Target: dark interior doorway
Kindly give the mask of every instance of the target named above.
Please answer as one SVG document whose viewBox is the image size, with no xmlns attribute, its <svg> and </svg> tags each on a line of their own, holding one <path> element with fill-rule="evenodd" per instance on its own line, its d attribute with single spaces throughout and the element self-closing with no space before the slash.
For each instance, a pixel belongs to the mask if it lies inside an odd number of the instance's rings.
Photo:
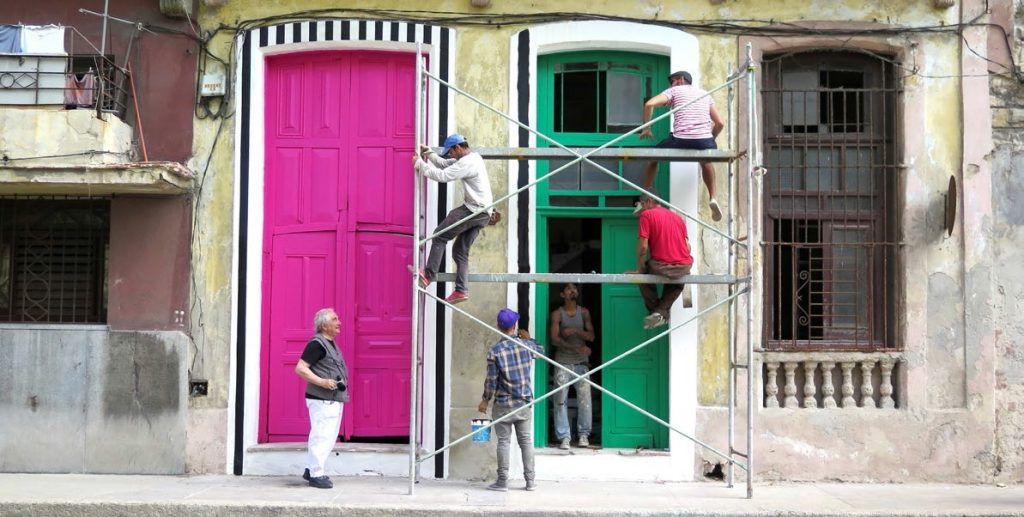
<svg viewBox="0 0 1024 517">
<path fill-rule="evenodd" d="M 601 260 L 601 237 L 602 227 L 600 218 L 549 218 L 548 222 L 549 254 L 549 271 L 556 273 L 597 273 L 602 271 Z M 592 350 L 590 368 L 598 366 L 601 356 L 601 335 L 599 331 L 602 313 L 600 284 L 578 284 L 579 296 L 578 304 L 589 310 L 595 331 L 595 341 L 589 345 Z M 592 446 L 601 445 L 601 393 L 592 388 L 593 423 L 589 439 Z M 570 388 L 567 402 L 570 428 L 575 442 L 577 403 L 575 390 Z M 564 284 L 552 284 L 548 292 L 548 313 L 555 311 L 562 303 L 560 294 Z M 548 445 L 557 446 L 553 415 L 548 420 Z M 553 367 L 549 367 L 549 389 L 555 389 Z M 601 384 L 601 371 L 592 376 L 594 383 Z M 550 323 L 544 334 L 546 344 L 550 342 Z"/>
</svg>

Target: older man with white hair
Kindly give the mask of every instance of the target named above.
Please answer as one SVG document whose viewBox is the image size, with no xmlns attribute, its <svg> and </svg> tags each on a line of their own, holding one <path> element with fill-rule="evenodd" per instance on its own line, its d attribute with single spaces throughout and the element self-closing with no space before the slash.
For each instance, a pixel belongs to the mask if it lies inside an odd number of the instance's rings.
<svg viewBox="0 0 1024 517">
<path fill-rule="evenodd" d="M 337 439 L 340 427 L 343 404 L 349 400 L 347 367 L 340 350 L 333 340 L 340 331 L 340 322 L 337 314 L 331 307 L 318 310 L 314 318 L 315 334 L 307 344 L 295 368 L 295 373 L 306 381 L 305 394 L 306 404 L 309 412 L 310 426 L 307 449 L 307 467 L 303 474 L 303 479 L 307 480 L 310 486 L 324 489 L 333 488 L 333 484 L 325 472 L 325 463 Z"/>
</svg>

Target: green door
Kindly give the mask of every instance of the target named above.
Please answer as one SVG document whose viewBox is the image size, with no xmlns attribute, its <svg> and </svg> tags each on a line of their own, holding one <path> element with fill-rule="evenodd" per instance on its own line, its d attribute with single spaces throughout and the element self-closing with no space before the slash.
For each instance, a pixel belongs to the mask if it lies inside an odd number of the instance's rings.
<svg viewBox="0 0 1024 517">
<path fill-rule="evenodd" d="M 664 56 L 618 51 L 580 51 L 538 56 L 538 129 L 568 146 L 599 146 L 641 124 L 643 101 L 667 87 L 668 59 Z M 635 268 L 636 218 L 631 214 L 633 198 L 638 193 L 626 184 L 605 175 L 586 164 L 575 164 L 537 186 L 537 272 L 584 272 L 619 273 Z M 599 334 L 590 363 L 592 368 L 646 339 L 641 320 L 646 314 L 636 285 L 607 285 L 592 288 L 595 296 L 582 298 L 595 317 L 594 326 Z M 601 384 L 639 406 L 667 420 L 668 391 L 666 343 L 656 343 L 597 374 Z M 667 433 L 645 417 L 603 394 L 595 406 L 594 430 L 600 432 L 600 444 L 605 447 L 632 447 L 668 448 Z M 547 284 L 537 284 L 533 331 L 549 345 L 548 330 L 549 302 L 556 302 Z M 639 185 L 642 181 L 644 161 L 603 159 L 602 165 Z M 542 403 L 535 412 L 536 445 L 544 448 L 548 443 L 550 404 Z M 600 264 L 587 261 L 567 267 L 562 259 L 584 248 L 600 256 Z M 535 371 L 536 394 L 547 392 L 550 367 L 538 362 Z M 563 235 L 568 220 L 582 221 L 584 239 L 568 242 Z M 537 176 L 565 164 L 567 160 L 538 161 Z M 655 145 L 632 134 L 618 143 L 620 147 Z M 655 185 L 664 193 L 669 185 L 667 169 L 663 164 Z M 662 121 L 653 129 L 658 140 L 668 133 L 668 122 Z M 591 393 L 597 402 L 598 390 Z M 548 145 L 539 139 L 538 146 Z"/>
<path fill-rule="evenodd" d="M 604 387 L 634 404 L 666 420 L 668 411 L 668 347 L 667 338 L 661 338 L 606 368 L 603 373 Z M 651 337 L 656 332 L 643 329 L 642 318 L 647 314 L 637 286 L 625 284 L 604 284 L 602 288 L 602 305 L 613 309 L 599 324 L 603 342 L 601 361 L 606 362 Z M 667 429 L 607 395 L 602 393 L 603 442 L 605 447 L 630 448 L 668 448 Z M 602 261 L 606 273 L 633 270 L 636 266 L 637 223 L 635 218 L 609 218 L 602 222 Z"/>
</svg>

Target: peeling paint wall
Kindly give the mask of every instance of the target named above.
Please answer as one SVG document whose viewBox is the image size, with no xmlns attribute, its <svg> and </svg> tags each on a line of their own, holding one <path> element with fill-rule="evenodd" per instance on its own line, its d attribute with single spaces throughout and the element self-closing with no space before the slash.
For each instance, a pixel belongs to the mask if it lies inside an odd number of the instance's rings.
<svg viewBox="0 0 1024 517">
<path fill-rule="evenodd" d="M 993 211 L 992 216 L 992 231 L 994 238 L 992 254 L 995 311 L 993 323 L 998 330 L 995 341 L 996 369 L 996 419 L 995 438 L 997 455 L 996 479 L 1007 482 L 1021 482 L 1024 478 L 1024 321 L 1021 316 L 1024 312 L 1024 253 L 1024 193 L 1024 83 L 1007 76 L 1001 68 L 1001 74 L 993 77 L 991 82 L 993 101 L 993 140 L 996 150 L 991 154 Z M 1006 3 L 1011 51 L 1019 68 L 1024 59 L 1024 2 L 1016 0 Z M 995 49 L 1002 49 L 1003 41 L 994 44 Z"/>
<path fill-rule="evenodd" d="M 753 38 L 698 33 L 703 86 L 721 84 L 747 40 L 756 41 L 757 51 L 816 48 L 863 48 L 889 54 L 902 65 L 902 233 L 899 334 L 906 350 L 905 374 L 898 380 L 907 408 L 874 412 L 759 410 L 757 418 L 758 477 L 772 479 L 989 481 L 1004 463 L 1007 471 L 1020 473 L 1021 405 L 1022 355 L 1012 345 L 1021 342 L 1018 301 L 1020 238 L 1016 230 L 1023 218 L 1008 201 L 1024 189 L 1004 168 L 1019 170 L 1022 160 L 1017 151 L 998 151 L 992 163 L 992 187 L 978 197 L 987 169 L 974 169 L 969 151 L 986 147 L 975 130 L 981 122 L 972 100 L 988 103 L 987 87 L 963 81 L 965 51 L 958 34 L 950 32 L 879 37 Z M 191 320 L 196 343 L 197 375 L 210 379 L 210 396 L 189 402 L 198 422 L 227 422 L 231 330 L 232 198 L 236 117 L 225 120 L 195 120 L 194 168 L 202 170 L 211 159 L 201 195 L 196 200 L 199 227 L 194 242 L 194 268 L 199 271 Z M 714 5 L 705 1 L 677 2 L 562 1 L 558 10 L 673 21 L 755 19 L 810 23 L 819 19 L 849 27 L 939 26 L 958 23 L 960 9 L 935 9 L 930 1 L 905 0 L 888 2 L 788 0 L 769 4 L 730 0 Z M 457 30 L 456 83 L 501 110 L 507 106 L 509 36 L 524 26 L 453 26 Z M 722 446 L 727 380 L 726 320 L 724 310 L 702 321 L 699 327 L 698 425 L 698 435 Z M 494 337 L 457 315 L 452 324 L 450 437 L 461 437 L 476 409 L 483 378 L 483 356 Z M 198 20 L 206 27 L 336 6 L 325 0 L 258 3 L 230 0 L 219 7 L 202 7 Z M 507 124 L 461 96 L 455 103 L 455 128 L 479 146 L 502 146 L 508 141 Z M 951 237 L 942 233 L 943 193 L 950 174 L 962 179 L 969 211 L 985 205 L 984 195 L 993 197 L 995 218 L 985 226 L 966 216 Z M 504 270 L 508 220 L 486 230 L 474 246 L 473 268 L 478 271 Z M 451 452 L 452 477 L 480 479 L 493 470 L 493 450 L 465 445 Z M 551 7 L 539 2 L 506 3 L 475 10 L 467 2 L 426 0 L 417 5 L 418 12 L 537 13 Z M 704 232 L 696 236 L 702 273 L 726 271 L 724 242 Z M 474 301 L 463 306 L 486 322 L 507 299 L 505 286 L 474 290 Z M 208 438 L 189 447 L 190 465 L 214 465 L 222 444 Z M 488 164 L 496 196 L 508 185 L 504 162 Z M 211 42 L 210 51 L 227 59 L 231 50 L 231 35 L 223 30 Z M 725 296 L 725 287 L 698 288 L 698 306 L 707 306 Z M 361 2 L 359 8 L 404 9 L 406 4 L 391 0 Z M 1019 101 L 1009 100 L 1004 118 L 1019 128 Z M 720 202 L 725 202 L 726 166 L 716 166 Z M 760 336 L 760 293 L 752 296 L 755 306 L 755 336 Z M 1015 84 L 1007 86 L 1005 99 L 1021 99 Z M 995 232 L 995 250 L 983 249 L 988 232 Z M 725 91 L 714 95 L 718 106 L 728 105 Z M 1005 133 L 1020 148 L 1019 135 L 1009 128 Z M 744 128 L 736 127 L 732 135 L 744 143 Z M 997 420 L 1002 443 L 992 444 Z M 995 355 L 1000 389 L 994 395 Z M 978 9 L 978 1 L 965 0 L 964 9 Z M 1000 253 L 1005 260 L 994 262 L 992 252 Z M 738 199 L 745 200 L 746 186 L 741 186 Z M 698 205 L 705 209 L 703 188 Z M 762 263 L 754 256 L 756 273 Z M 350 11 L 337 17 L 358 16 Z M 728 145 L 724 133 L 718 143 Z"/>
<path fill-rule="evenodd" d="M 45 108 L 0 108 L 0 128 L 5 128 L 0 134 L 0 155 L 17 160 L 18 165 L 33 165 L 43 163 L 53 163 L 53 158 L 34 160 L 30 158 L 42 156 L 73 155 L 77 153 L 95 153 L 78 156 L 67 156 L 61 159 L 61 164 L 74 165 L 105 163 L 123 163 L 131 160 L 133 129 L 120 119 L 112 115 L 105 115 L 101 120 L 93 110 L 70 110 Z"/>
</svg>

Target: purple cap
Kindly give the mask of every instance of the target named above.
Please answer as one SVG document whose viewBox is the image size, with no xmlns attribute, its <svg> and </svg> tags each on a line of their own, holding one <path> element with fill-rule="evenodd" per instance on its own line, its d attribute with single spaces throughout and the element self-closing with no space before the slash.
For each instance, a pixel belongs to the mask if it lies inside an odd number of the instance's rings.
<svg viewBox="0 0 1024 517">
<path fill-rule="evenodd" d="M 497 315 L 497 323 L 499 328 L 505 330 L 513 328 L 519 320 L 519 314 L 516 312 L 508 308 L 502 308 Z"/>
</svg>

